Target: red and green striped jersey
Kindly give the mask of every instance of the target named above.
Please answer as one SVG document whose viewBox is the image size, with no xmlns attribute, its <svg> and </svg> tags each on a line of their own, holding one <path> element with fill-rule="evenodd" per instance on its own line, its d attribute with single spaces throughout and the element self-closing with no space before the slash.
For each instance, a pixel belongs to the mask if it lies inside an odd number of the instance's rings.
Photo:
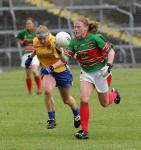
<svg viewBox="0 0 141 150">
<path fill-rule="evenodd" d="M 77 60 L 79 63 L 81 68 L 86 72 L 91 72 L 99 70 L 103 67 L 104 67 L 107 62 L 108 53 L 109 53 L 112 47 L 112 44 L 105 39 L 101 34 L 89 34 L 84 38 L 79 39 L 79 40 L 75 38 L 71 40 L 70 44 L 68 46 L 65 51 L 65 55 L 68 57 L 72 57 L 75 55 Z"/>
<path fill-rule="evenodd" d="M 27 29 L 23 29 L 18 33 L 17 37 L 18 39 L 23 40 L 32 41 L 35 36 L 36 38 L 36 30 L 35 30 L 31 32 L 30 33 Z M 34 48 L 32 44 L 28 44 L 30 45 L 26 44 L 28 45 L 24 46 L 24 49 L 23 54 L 30 53 L 34 50 Z"/>
</svg>

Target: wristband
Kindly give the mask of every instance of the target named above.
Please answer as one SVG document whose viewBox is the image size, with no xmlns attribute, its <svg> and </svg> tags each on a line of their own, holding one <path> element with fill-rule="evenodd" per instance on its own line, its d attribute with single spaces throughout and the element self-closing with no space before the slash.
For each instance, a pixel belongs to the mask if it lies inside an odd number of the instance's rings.
<svg viewBox="0 0 141 150">
<path fill-rule="evenodd" d="M 107 67 L 108 65 L 111 69 L 113 66 L 113 64 L 107 63 Z"/>
<path fill-rule="evenodd" d="M 54 67 L 53 66 L 49 66 L 50 70 L 53 71 L 54 69 Z"/>
</svg>

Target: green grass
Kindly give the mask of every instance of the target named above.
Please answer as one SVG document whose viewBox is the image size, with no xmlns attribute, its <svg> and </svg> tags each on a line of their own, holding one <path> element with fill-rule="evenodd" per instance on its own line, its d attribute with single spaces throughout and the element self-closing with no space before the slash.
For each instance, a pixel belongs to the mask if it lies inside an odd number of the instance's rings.
<svg viewBox="0 0 141 150">
<path fill-rule="evenodd" d="M 31 96 L 27 95 L 25 88 L 24 79 L 24 72 L 20 70 L 15 70 L 7 72 L 0 73 L 0 150 L 141 150 L 141 82 L 141 69 L 115 69 L 113 72 L 113 78 L 112 87 L 117 87 L 120 91 L 122 97 L 122 101 L 120 105 L 114 105 L 114 104 L 107 108 L 102 108 L 99 103 L 97 97 L 96 92 L 94 92 L 90 102 L 91 108 L 90 123 L 89 140 L 80 140 L 75 139 L 74 134 L 77 130 L 73 128 L 73 117 L 71 111 L 67 106 L 63 104 L 58 92 L 55 88 L 54 95 L 56 105 L 57 119 L 57 127 L 52 130 L 46 130 L 45 125 L 47 119 L 47 115 L 46 110 L 44 104 L 44 100 L 43 94 L 39 96 L 35 95 L 36 91 L 34 88 L 34 94 Z M 73 96 L 77 99 L 77 103 L 79 104 L 79 70 L 73 70 L 74 79 L 74 85 L 71 92 Z"/>
</svg>

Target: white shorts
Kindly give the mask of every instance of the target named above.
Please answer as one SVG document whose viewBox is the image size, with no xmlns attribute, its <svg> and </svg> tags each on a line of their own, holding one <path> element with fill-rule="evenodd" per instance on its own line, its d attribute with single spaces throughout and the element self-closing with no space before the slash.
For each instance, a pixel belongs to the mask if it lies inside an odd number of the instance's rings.
<svg viewBox="0 0 141 150">
<path fill-rule="evenodd" d="M 25 62 L 30 54 L 24 54 L 22 57 L 21 63 L 21 67 L 25 68 Z M 40 64 L 40 63 L 36 55 L 35 55 L 32 60 L 31 65 L 35 65 L 39 66 Z"/>
<path fill-rule="evenodd" d="M 103 93 L 108 92 L 109 89 L 106 78 L 104 78 L 102 74 L 102 70 L 97 71 L 88 73 L 84 72 L 86 71 L 81 70 L 80 79 L 80 81 L 86 81 L 95 85 L 95 87 L 98 93 Z"/>
</svg>

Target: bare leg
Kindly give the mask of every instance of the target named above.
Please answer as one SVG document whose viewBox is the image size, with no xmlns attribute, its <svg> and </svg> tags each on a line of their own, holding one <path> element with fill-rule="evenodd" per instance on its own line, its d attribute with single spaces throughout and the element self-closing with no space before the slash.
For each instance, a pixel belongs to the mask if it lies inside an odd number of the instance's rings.
<svg viewBox="0 0 141 150">
<path fill-rule="evenodd" d="M 39 74 L 38 67 L 37 65 L 32 65 L 32 72 L 34 76 L 34 78 L 37 88 L 37 94 L 40 94 L 41 92 L 41 79 Z"/>
<path fill-rule="evenodd" d="M 59 88 L 61 97 L 62 97 L 63 102 L 69 106 L 72 110 L 74 117 L 74 127 L 77 128 L 80 126 L 80 120 L 79 109 L 77 107 L 75 99 L 71 96 L 70 95 L 70 88 Z"/>
<path fill-rule="evenodd" d="M 59 88 L 60 94 L 64 103 L 69 105 L 71 107 L 69 108 L 76 109 L 77 108 L 75 99 L 71 96 L 70 95 L 70 89 L 68 88 Z"/>
<path fill-rule="evenodd" d="M 53 77 L 49 75 L 45 75 L 43 78 L 43 84 L 45 97 L 45 101 L 46 107 L 48 112 L 53 111 L 55 111 L 54 102 L 53 96 L 52 93 L 53 95 L 53 90 L 55 86 L 56 82 L 55 84 L 55 81 Z"/>
<path fill-rule="evenodd" d="M 86 81 L 81 81 L 80 84 L 80 112 L 81 124 L 82 130 L 87 131 L 88 131 L 88 127 L 89 117 L 90 116 L 89 111 L 89 100 L 92 92 L 94 88 L 94 85 Z"/>
<path fill-rule="evenodd" d="M 30 67 L 29 69 L 25 69 L 26 73 L 26 83 L 29 95 L 30 94 L 32 94 L 32 71 Z"/>
<path fill-rule="evenodd" d="M 101 106 L 106 107 L 113 103 L 116 99 L 118 95 L 119 94 L 115 91 L 111 92 L 113 91 L 107 91 L 109 92 L 102 93 L 98 93 L 99 101 L 101 105 Z"/>
<path fill-rule="evenodd" d="M 81 126 L 82 130 L 80 130 L 74 135 L 79 139 L 87 139 L 88 137 L 88 127 L 90 114 L 89 109 L 89 100 L 92 92 L 94 88 L 94 85 L 93 84 L 86 81 L 81 81 L 80 84 L 80 110 Z"/>
<path fill-rule="evenodd" d="M 50 129 L 56 128 L 54 127 L 56 126 L 55 109 L 53 95 L 53 90 L 56 84 L 55 79 L 50 75 L 45 75 L 43 78 L 43 85 L 44 89 L 45 101 L 46 108 L 48 112 L 49 121 L 48 119 L 47 124 L 47 128 Z"/>
</svg>

